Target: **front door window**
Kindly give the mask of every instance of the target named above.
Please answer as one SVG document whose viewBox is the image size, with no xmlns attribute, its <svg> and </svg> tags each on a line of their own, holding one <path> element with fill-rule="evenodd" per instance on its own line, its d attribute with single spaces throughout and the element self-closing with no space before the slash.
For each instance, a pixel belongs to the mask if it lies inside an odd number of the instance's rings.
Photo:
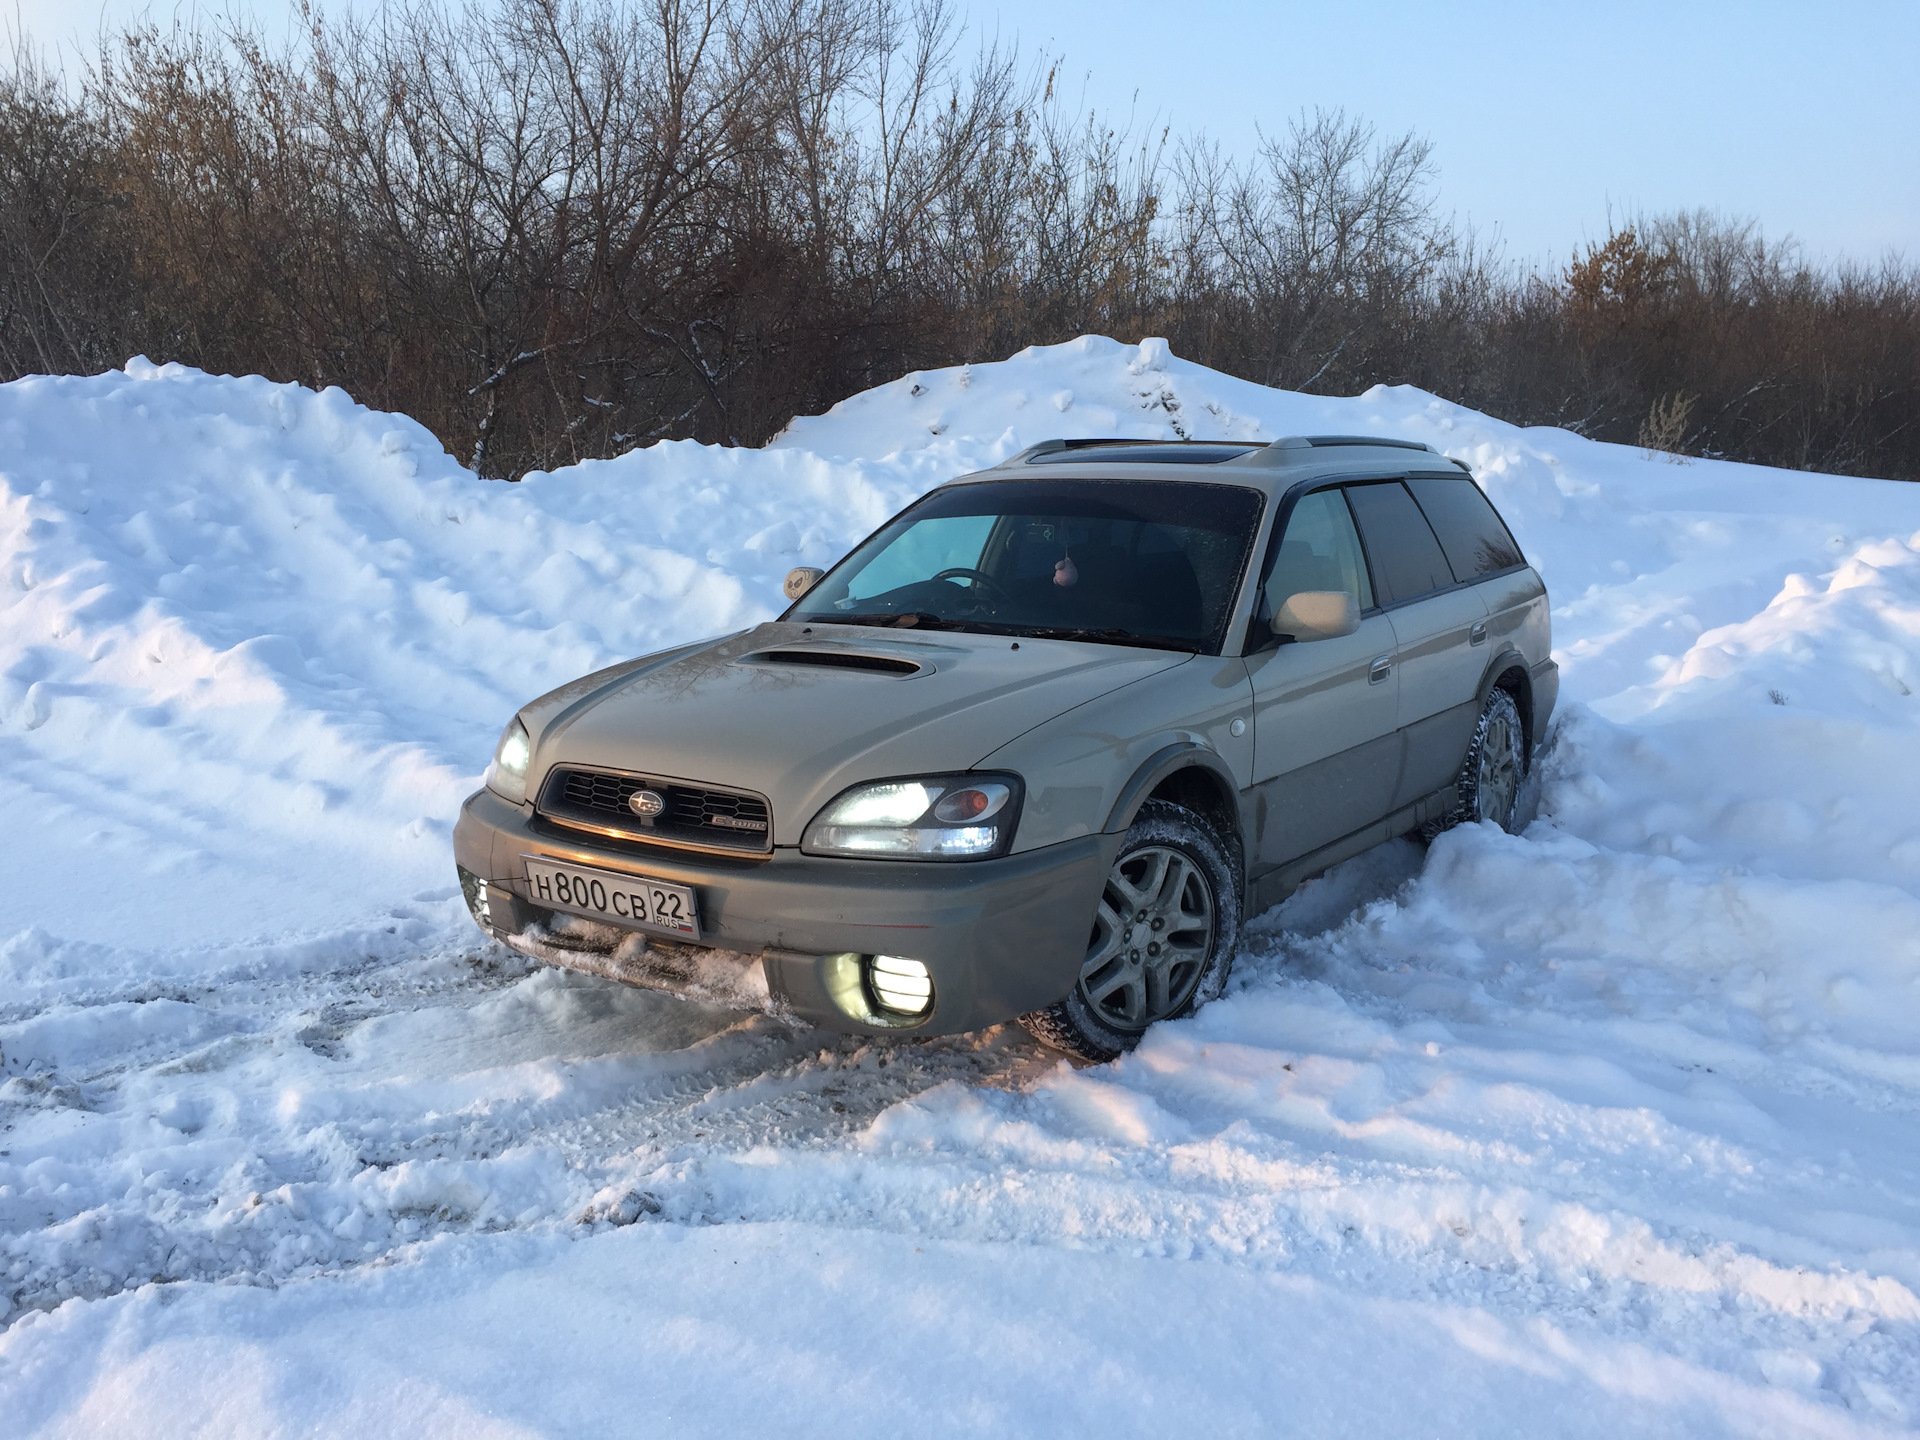
<svg viewBox="0 0 1920 1440">
<path fill-rule="evenodd" d="M 1263 590 L 1264 618 L 1272 616 L 1289 596 L 1305 591 L 1340 591 L 1350 594 L 1362 614 L 1373 608 L 1374 601 L 1363 552 L 1346 502 L 1340 490 L 1326 490 L 1307 495 L 1296 503 Z"/>
</svg>

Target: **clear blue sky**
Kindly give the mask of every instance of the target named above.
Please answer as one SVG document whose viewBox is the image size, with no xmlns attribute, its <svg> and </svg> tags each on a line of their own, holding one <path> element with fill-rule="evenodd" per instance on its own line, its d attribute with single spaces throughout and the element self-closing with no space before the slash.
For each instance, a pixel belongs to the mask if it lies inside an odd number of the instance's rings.
<svg viewBox="0 0 1920 1440">
<path fill-rule="evenodd" d="M 1876 258 L 1890 248 L 1920 258 L 1920 0 L 1593 0 L 1581 5 L 1511 0 L 1350 0 L 1312 5 L 1289 0 L 954 0 L 976 34 L 1017 41 L 1025 53 L 1062 55 L 1069 92 L 1119 116 L 1213 133 L 1230 149 L 1249 150 L 1260 127 L 1276 131 L 1303 108 L 1340 107 L 1390 133 L 1414 128 L 1433 140 L 1442 206 L 1501 238 L 1515 259 L 1558 264 L 1581 243 L 1604 237 L 1611 217 L 1700 206 L 1758 219 L 1770 237 L 1795 236 L 1817 257 Z M 15 14 L 41 42 L 66 41 L 133 14 L 242 13 L 283 26 L 286 0 L 0 0 L 0 27 L 13 30 Z"/>
<path fill-rule="evenodd" d="M 1433 140 L 1443 205 L 1502 236 L 1517 258 L 1562 257 L 1582 241 L 1605 237 L 1612 216 L 1703 206 L 1756 218 L 1773 238 L 1792 232 L 1814 253 L 1874 258 L 1893 247 L 1920 261 L 1920 0 L 1676 0 L 1559 4 L 1493 0 L 1352 0 L 1332 5 L 1284 0 L 1030 0 L 1025 4 L 972 0 L 971 14 L 1023 43 L 1062 51 L 1094 103 L 1213 132 L 1230 146 L 1251 146 L 1258 126 L 1276 130 L 1303 108 L 1340 106 L 1388 131 L 1418 130 Z"/>
</svg>

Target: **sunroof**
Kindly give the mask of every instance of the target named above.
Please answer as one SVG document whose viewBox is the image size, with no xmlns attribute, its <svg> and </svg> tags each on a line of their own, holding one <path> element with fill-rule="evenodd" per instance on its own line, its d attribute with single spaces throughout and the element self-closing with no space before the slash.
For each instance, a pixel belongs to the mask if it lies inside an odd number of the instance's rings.
<svg viewBox="0 0 1920 1440">
<path fill-rule="evenodd" d="M 1254 444 L 1153 442 L 1121 443 L 1070 445 L 1066 448 L 1044 452 L 1031 458 L 1029 464 L 1094 463 L 1213 464 L 1236 458 L 1260 447 Z"/>
</svg>

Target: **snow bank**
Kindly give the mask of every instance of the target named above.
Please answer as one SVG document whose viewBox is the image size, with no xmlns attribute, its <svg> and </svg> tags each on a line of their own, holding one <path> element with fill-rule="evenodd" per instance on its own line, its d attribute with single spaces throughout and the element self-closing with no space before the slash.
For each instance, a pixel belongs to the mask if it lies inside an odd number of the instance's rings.
<svg viewBox="0 0 1920 1440">
<path fill-rule="evenodd" d="M 164 367 L 0 386 L 0 766 L 16 815 L 0 834 L 0 1311 L 0 1409 L 45 1430 L 188 1426 L 219 1402 L 230 1430 L 343 1430 L 395 1415 L 421 1430 L 593 1429 L 638 1412 L 687 1432 L 812 1429 L 832 1374 L 852 1431 L 887 1429 L 898 1375 L 921 1376 L 944 1431 L 1072 1430 L 1095 1413 L 1079 1375 L 1154 1374 L 1144 1406 L 1101 1427 L 1165 1433 L 1173 1413 L 1231 1431 L 1388 1432 L 1426 1423 L 1470 1432 L 1885 1433 L 1920 1421 L 1920 487 L 1664 458 L 1492 420 L 1407 387 L 1339 399 L 1277 393 L 1182 362 L 1161 344 L 1086 339 L 878 386 L 752 453 L 673 443 L 505 486 L 467 475 L 418 426 L 326 393 Z M 829 560 L 914 493 L 1050 435 L 1223 436 L 1372 432 L 1426 441 L 1471 463 L 1551 585 L 1564 700 L 1524 837 L 1477 829 L 1363 855 L 1251 925 L 1230 995 L 1107 1068 L 1068 1070 L 1011 1033 L 872 1047 L 527 966 L 477 941 L 450 886 L 447 827 L 515 703 L 577 672 L 769 614 L 788 566 Z M 536 1374 L 576 1410 L 528 1408 L 521 1376 Z M 965 1362 L 993 1327 L 1001 1384 Z M 637 1381 L 618 1359 L 651 1345 L 669 1359 Z M 1156 1370 L 1141 1336 L 1180 1335 Z"/>
<path fill-rule="evenodd" d="M 1570 699 L 1625 716 L 1711 670 L 1755 693 L 1773 689 L 1848 715 L 1863 672 L 1883 725 L 1914 678 L 1900 611 L 1872 600 L 1911 568 L 1912 491 L 1721 465 L 1673 466 L 1555 432 L 1524 432 L 1402 386 L 1345 400 L 1277 393 L 1176 360 L 1156 340 L 1134 347 L 1088 338 L 986 365 L 908 376 L 795 423 L 764 452 L 669 443 L 512 485 L 476 481 L 411 420 L 365 410 L 343 395 L 143 363 L 97 378 L 35 378 L 0 387 L 0 724 L 11 738 L 0 772 L 37 821 L 0 834 L 0 863 L 19 881 L 2 924 L 68 939 L 167 947 L 353 924 L 385 902 L 445 892 L 447 825 L 505 718 L 524 697 L 614 660 L 765 617 L 791 565 L 830 560 L 917 492 L 1053 434 L 1272 436 L 1315 431 L 1377 432 L 1423 440 L 1472 462 L 1553 584 Z M 1871 648 L 1830 701 L 1820 699 L 1821 653 L 1789 658 L 1781 644 L 1713 629 L 1746 625 L 1783 586 L 1822 587 L 1851 556 L 1829 626 Z M 1798 635 L 1811 593 L 1765 606 L 1775 634 Z"/>
<path fill-rule="evenodd" d="M 0 864 L 16 882 L 0 926 L 37 925 L 60 937 L 166 946 L 336 926 L 448 881 L 447 828 L 505 720 L 523 699 L 612 660 L 763 617 L 797 557 L 833 554 L 892 511 L 913 488 L 894 473 L 787 452 L 729 451 L 679 443 L 515 485 L 480 482 L 453 463 L 417 423 L 368 411 L 343 395 L 134 362 L 123 374 L 21 381 L 0 388 L 0 732 L 9 736 L 0 776 L 35 820 L 0 832 Z"/>
</svg>

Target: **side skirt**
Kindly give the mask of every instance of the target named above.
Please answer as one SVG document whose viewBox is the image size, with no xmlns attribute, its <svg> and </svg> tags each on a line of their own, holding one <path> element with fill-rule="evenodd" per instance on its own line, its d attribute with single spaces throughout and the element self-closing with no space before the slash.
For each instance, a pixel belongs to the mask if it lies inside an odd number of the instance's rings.
<svg viewBox="0 0 1920 1440">
<path fill-rule="evenodd" d="M 1307 880 L 1360 853 L 1412 831 L 1451 812 L 1457 803 L 1457 786 L 1450 784 L 1378 821 L 1291 862 L 1249 879 L 1244 914 L 1249 918 L 1283 901 Z"/>
</svg>

